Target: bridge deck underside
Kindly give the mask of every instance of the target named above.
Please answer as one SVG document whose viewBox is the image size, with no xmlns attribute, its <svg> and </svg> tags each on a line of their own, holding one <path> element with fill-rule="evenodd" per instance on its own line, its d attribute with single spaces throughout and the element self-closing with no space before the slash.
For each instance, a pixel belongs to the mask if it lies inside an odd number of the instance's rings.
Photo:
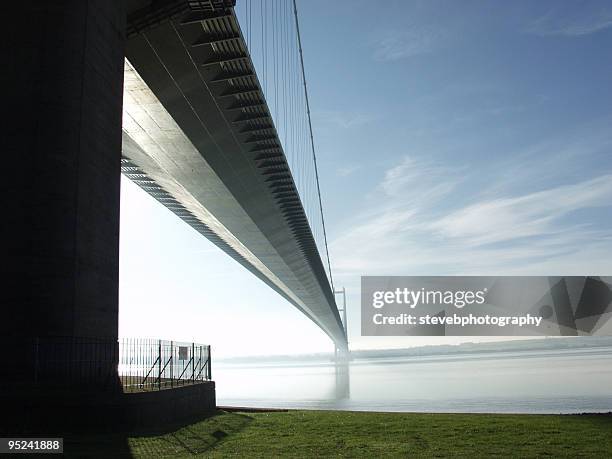
<svg viewBox="0 0 612 459">
<path fill-rule="evenodd" d="M 129 17 L 125 75 L 123 137 L 124 173 L 167 207 L 273 288 L 315 322 L 341 347 L 346 344 L 346 338 L 329 283 L 280 141 L 232 8 L 218 6 L 224 2 L 215 1 L 216 8 L 173 10 L 169 17 L 146 24 L 146 15 L 137 12 Z"/>
</svg>

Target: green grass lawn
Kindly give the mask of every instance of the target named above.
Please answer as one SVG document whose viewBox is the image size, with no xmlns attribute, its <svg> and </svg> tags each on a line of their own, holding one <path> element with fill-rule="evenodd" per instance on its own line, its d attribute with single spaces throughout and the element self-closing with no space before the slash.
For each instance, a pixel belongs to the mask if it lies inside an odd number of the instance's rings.
<svg viewBox="0 0 612 459">
<path fill-rule="evenodd" d="M 542 415 L 433 414 L 302 411 L 243 413 L 219 411 L 216 415 L 167 433 L 153 432 L 130 437 L 113 435 L 66 437 L 65 454 L 78 457 L 233 457 L 415 457 L 490 457 L 499 455 L 517 457 L 612 457 L 612 415 L 578 415 L 574 416 Z"/>
</svg>

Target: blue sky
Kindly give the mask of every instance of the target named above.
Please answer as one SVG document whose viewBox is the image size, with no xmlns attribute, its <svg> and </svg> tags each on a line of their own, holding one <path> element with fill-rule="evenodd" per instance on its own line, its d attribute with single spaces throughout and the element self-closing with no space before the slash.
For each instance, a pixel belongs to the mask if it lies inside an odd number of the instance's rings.
<svg viewBox="0 0 612 459">
<path fill-rule="evenodd" d="M 345 285 L 349 292 L 349 323 L 352 347 L 410 346 L 438 340 L 410 338 L 359 338 L 359 288 L 360 275 L 509 274 L 566 275 L 611 274 L 612 256 L 612 3 L 604 1 L 503 2 L 453 1 L 307 1 L 298 2 L 332 265 L 337 286 Z M 123 179 L 121 248 L 120 333 L 211 342 L 221 355 L 330 351 L 330 341 L 312 323 L 223 253 L 132 184 Z"/>
</svg>

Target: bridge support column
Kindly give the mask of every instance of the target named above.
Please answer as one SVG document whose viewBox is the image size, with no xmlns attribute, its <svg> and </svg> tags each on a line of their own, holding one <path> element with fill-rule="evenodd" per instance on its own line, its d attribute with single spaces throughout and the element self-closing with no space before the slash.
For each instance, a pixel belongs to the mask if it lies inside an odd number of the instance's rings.
<svg viewBox="0 0 612 459">
<path fill-rule="evenodd" d="M 12 365 L 0 365 L 1 381 L 26 382 L 52 375 L 55 379 L 72 378 L 80 371 L 64 360 L 73 358 L 77 349 L 81 350 L 80 357 L 101 376 L 113 371 L 116 380 L 116 354 L 108 355 L 116 345 L 118 329 L 119 220 L 123 77 L 125 34 L 125 6 L 123 1 L 66 0 L 62 1 L 38 0 L 14 4 L 3 27 L 4 83 L 9 118 L 4 126 L 3 177 L 1 194 L 3 237 L 2 277 L 7 285 L 3 292 L 0 338 L 5 343 L 2 351 L 4 361 L 13 361 Z M 92 378 L 89 385 L 100 381 Z"/>
</svg>

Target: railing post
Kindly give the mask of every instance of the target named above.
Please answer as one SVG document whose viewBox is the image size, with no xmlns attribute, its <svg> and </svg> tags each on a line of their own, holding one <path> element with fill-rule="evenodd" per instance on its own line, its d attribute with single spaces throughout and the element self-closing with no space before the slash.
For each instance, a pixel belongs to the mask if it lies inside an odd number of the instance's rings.
<svg viewBox="0 0 612 459">
<path fill-rule="evenodd" d="M 170 373 L 171 387 L 173 387 L 173 367 L 174 363 L 173 358 L 173 341 L 170 341 Z"/>
<path fill-rule="evenodd" d="M 192 342 L 192 351 L 191 355 L 192 359 L 192 385 L 195 381 L 195 344 L 196 343 Z"/>
<path fill-rule="evenodd" d="M 208 345 L 208 353 L 207 372 L 207 378 L 209 381 L 212 380 L 211 361 L 211 347 L 212 346 Z"/>
<path fill-rule="evenodd" d="M 158 390 L 162 389 L 161 388 L 161 370 L 162 366 L 161 365 L 162 360 L 161 359 L 162 355 L 161 348 L 161 340 L 158 340 L 158 386 Z"/>
<path fill-rule="evenodd" d="M 202 354 L 202 344 L 198 345 L 198 349 L 199 355 L 198 362 L 200 369 L 198 374 L 197 377 L 198 380 L 201 380 L 202 376 L 203 363 Z"/>
</svg>

